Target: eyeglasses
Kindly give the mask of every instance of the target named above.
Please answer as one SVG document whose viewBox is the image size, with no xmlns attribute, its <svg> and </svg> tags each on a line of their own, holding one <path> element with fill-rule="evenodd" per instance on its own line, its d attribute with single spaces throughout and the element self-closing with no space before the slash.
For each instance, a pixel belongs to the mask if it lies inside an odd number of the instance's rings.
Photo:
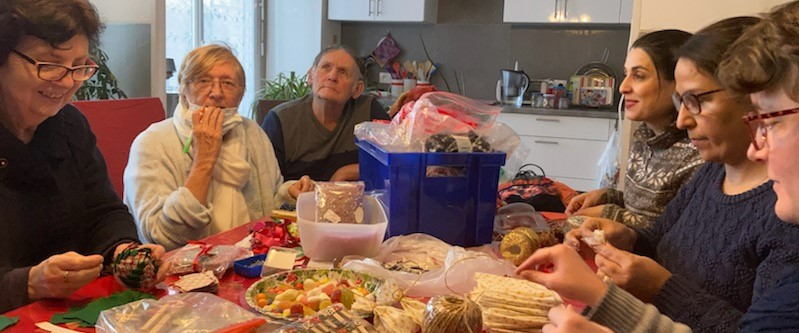
<svg viewBox="0 0 799 333">
<path fill-rule="evenodd" d="M 10 50 L 23 59 L 37 67 L 37 75 L 40 79 L 51 82 L 63 79 L 67 74 L 71 73 L 71 78 L 77 82 L 82 82 L 91 78 L 98 70 L 99 66 L 90 59 L 88 60 L 89 64 L 70 67 L 56 63 L 46 62 L 41 62 L 37 61 L 15 49 Z"/>
<path fill-rule="evenodd" d="M 685 105 L 689 113 L 693 115 L 697 115 L 701 113 L 701 107 L 699 98 L 708 95 L 724 90 L 722 88 L 717 89 L 698 94 L 686 93 L 681 96 L 676 93 L 676 92 L 672 95 L 672 99 L 675 107 L 679 112 L 681 105 Z"/>
<path fill-rule="evenodd" d="M 206 91 L 212 89 L 215 82 L 219 82 L 222 91 L 227 94 L 230 93 L 234 93 L 238 92 L 239 84 L 231 80 L 225 80 L 206 78 L 201 78 L 190 82 L 194 84 L 195 88 L 201 91 Z"/>
<path fill-rule="evenodd" d="M 768 131 L 770 127 L 762 120 L 766 119 L 779 117 L 787 115 L 799 113 L 799 108 L 783 110 L 760 114 L 749 115 L 742 118 L 748 128 L 750 137 L 754 147 L 757 151 L 763 148 L 766 141 Z"/>
</svg>

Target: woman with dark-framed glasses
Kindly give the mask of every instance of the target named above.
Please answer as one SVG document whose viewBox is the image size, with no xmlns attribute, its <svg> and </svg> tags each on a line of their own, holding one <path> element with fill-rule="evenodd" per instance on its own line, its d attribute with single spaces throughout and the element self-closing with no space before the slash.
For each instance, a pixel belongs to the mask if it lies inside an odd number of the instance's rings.
<svg viewBox="0 0 799 333">
<path fill-rule="evenodd" d="M 635 324 L 636 316 L 625 317 L 625 313 L 641 313 L 642 305 L 625 298 L 616 288 L 622 288 L 644 303 L 651 303 L 663 314 L 675 321 L 688 325 L 694 332 L 724 332 L 737 330 L 740 320 L 751 304 L 758 302 L 760 297 L 779 285 L 783 271 L 792 267 L 799 261 L 799 227 L 780 223 L 772 208 L 776 199 L 764 166 L 747 159 L 746 153 L 749 142 L 748 130 L 741 118 L 754 109 L 748 97 L 725 88 L 715 73 L 727 48 L 748 28 L 760 21 L 756 17 L 740 17 L 723 20 L 700 30 L 679 49 L 676 71 L 676 100 L 679 104 L 678 126 L 687 130 L 690 138 L 706 163 L 683 188 L 652 227 L 634 229 L 610 220 L 594 218 L 586 220 L 579 230 L 572 230 L 566 237 L 566 244 L 579 249 L 585 255 L 594 256 L 599 274 L 606 277 L 607 288 L 586 288 L 579 284 L 566 284 L 578 278 L 573 274 L 548 277 L 522 272 L 537 280 L 557 285 L 566 285 L 562 289 L 597 301 L 599 305 L 590 311 L 591 319 L 615 329 Z M 580 245 L 582 237 L 592 237 L 595 230 L 602 230 L 607 243 L 591 247 Z M 529 267 L 548 261 L 543 253 L 524 264 Z"/>
<path fill-rule="evenodd" d="M 164 245 L 167 249 L 174 249 L 188 242 L 227 230 L 265 216 L 285 202 L 293 203 L 300 192 L 313 190 L 312 182 L 307 176 L 297 181 L 284 182 L 270 141 L 257 123 L 238 114 L 238 107 L 245 90 L 245 72 L 232 50 L 225 46 L 213 44 L 200 47 L 189 52 L 183 60 L 178 76 L 180 102 L 175 109 L 173 117 L 152 125 L 138 136 L 132 144 L 129 161 L 124 173 L 124 200 L 135 218 L 139 234 L 143 241 Z"/>
<path fill-rule="evenodd" d="M 0 3 L 0 253 L 0 313 L 39 299 L 66 297 L 98 276 L 104 266 L 110 264 L 115 254 L 138 240 L 133 219 L 112 188 L 102 156 L 96 146 L 96 140 L 84 115 L 68 103 L 82 83 L 93 76 L 98 67 L 89 57 L 89 42 L 97 42 L 102 26 L 94 7 L 85 0 L 5 0 Z M 148 245 L 158 259 L 164 252 L 163 247 Z"/>
</svg>

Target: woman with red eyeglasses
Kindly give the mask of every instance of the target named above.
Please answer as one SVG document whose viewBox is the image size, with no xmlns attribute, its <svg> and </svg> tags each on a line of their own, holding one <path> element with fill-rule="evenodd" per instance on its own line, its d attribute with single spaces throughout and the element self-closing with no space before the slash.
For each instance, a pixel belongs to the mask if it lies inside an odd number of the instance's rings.
<svg viewBox="0 0 799 333">
<path fill-rule="evenodd" d="M 773 188 L 777 198 L 774 208 L 776 215 L 786 223 L 799 224 L 799 129 L 799 49 L 799 1 L 794 1 L 778 8 L 770 13 L 765 20 L 748 31 L 732 46 L 728 57 L 719 67 L 720 78 L 730 89 L 750 96 L 756 111 L 744 117 L 744 121 L 748 127 L 752 143 L 748 151 L 749 159 L 765 164 L 769 178 L 773 181 Z M 794 266 L 783 271 L 780 285 L 766 293 L 753 304 L 741 323 L 742 331 L 776 332 L 781 331 L 796 331 L 799 327 L 799 268 Z M 791 242 L 799 242 L 794 237 Z"/>
<path fill-rule="evenodd" d="M 97 42 L 102 25 L 93 6 L 85 0 L 2 0 L 0 7 L 0 313 L 39 299 L 66 297 L 96 278 L 104 267 L 110 264 L 114 255 L 138 240 L 133 219 L 112 188 L 105 165 L 87 121 L 79 111 L 68 103 L 82 83 L 93 76 L 98 67 L 89 57 L 89 42 Z M 158 259 L 165 252 L 162 246 L 147 245 Z"/>
</svg>

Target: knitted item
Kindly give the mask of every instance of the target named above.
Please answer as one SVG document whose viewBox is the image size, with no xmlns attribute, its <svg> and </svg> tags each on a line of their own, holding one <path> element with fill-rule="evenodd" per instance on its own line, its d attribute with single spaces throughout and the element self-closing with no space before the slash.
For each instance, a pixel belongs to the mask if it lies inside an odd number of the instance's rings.
<svg viewBox="0 0 799 333">
<path fill-rule="evenodd" d="M 773 209 L 776 197 L 769 182 L 741 194 L 729 196 L 723 193 L 722 186 L 725 176 L 724 164 L 706 163 L 679 193 L 652 227 L 637 230 L 638 236 L 635 252 L 653 257 L 673 274 L 655 297 L 653 303 L 664 314 L 679 322 L 687 324 L 696 332 L 726 332 L 735 330 L 743 312 L 764 293 L 780 282 L 780 273 L 799 262 L 799 227 L 782 222 L 776 217 Z"/>
<path fill-rule="evenodd" d="M 113 264 L 113 273 L 116 280 L 120 283 L 132 289 L 147 289 L 153 287 L 159 267 L 157 260 L 152 255 L 152 249 L 148 248 L 140 247 L 132 243 L 116 257 Z"/>
</svg>

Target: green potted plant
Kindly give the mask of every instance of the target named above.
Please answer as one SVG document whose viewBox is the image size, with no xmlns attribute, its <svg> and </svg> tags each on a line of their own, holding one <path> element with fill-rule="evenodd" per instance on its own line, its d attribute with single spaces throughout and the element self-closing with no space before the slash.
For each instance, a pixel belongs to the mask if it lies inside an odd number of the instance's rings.
<svg viewBox="0 0 799 333">
<path fill-rule="evenodd" d="M 292 70 L 289 75 L 281 73 L 273 80 L 264 80 L 264 86 L 255 93 L 255 97 L 251 106 L 252 110 L 252 118 L 260 124 L 270 109 L 286 101 L 302 97 L 309 93 L 311 89 L 306 79 L 306 75 L 298 76 Z"/>
<path fill-rule="evenodd" d="M 94 43 L 90 43 L 90 57 L 99 67 L 97 73 L 91 78 L 83 83 L 73 97 L 77 100 L 116 99 L 127 98 L 126 94 L 119 88 L 117 79 L 110 70 L 107 64 L 108 60 L 108 55 Z"/>
</svg>

